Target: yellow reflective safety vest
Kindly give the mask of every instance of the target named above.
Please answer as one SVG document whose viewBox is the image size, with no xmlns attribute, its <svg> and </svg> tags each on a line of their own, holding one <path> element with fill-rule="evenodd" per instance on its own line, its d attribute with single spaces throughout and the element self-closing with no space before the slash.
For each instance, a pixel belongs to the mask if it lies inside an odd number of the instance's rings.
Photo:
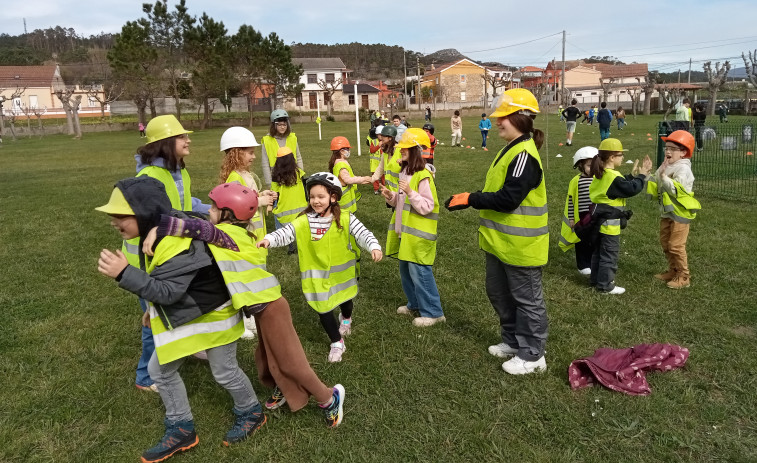
<svg viewBox="0 0 757 463">
<path fill-rule="evenodd" d="M 384 175 L 386 188 L 395 193 L 398 191 L 399 174 L 401 170 L 400 161 L 401 163 L 401 153 L 399 147 L 395 146 L 394 151 L 391 155 L 382 151 L 384 163 Z"/>
<path fill-rule="evenodd" d="M 261 213 L 261 209 L 259 208 L 250 220 L 250 225 L 249 230 L 254 232 L 257 238 L 260 239 L 267 233 L 265 219 L 264 215 Z M 256 184 L 255 186 L 247 184 L 242 175 L 235 171 L 232 171 L 227 178 L 225 183 L 237 182 L 246 187 L 255 189 L 255 191 L 259 193 L 258 189 L 260 188 L 261 183 L 259 178 L 253 173 L 251 173 Z"/>
<path fill-rule="evenodd" d="M 481 249 L 492 254 L 506 264 L 516 266 L 544 266 L 548 260 L 549 237 L 546 188 L 543 174 L 538 186 L 530 192 L 517 208 L 508 212 L 499 212 L 487 209 L 480 210 L 479 245 Z M 532 139 L 527 139 L 513 146 L 497 161 L 502 151 L 495 157 L 488 171 L 483 192 L 495 192 L 501 189 L 506 179 L 509 166 L 518 154 L 525 151 L 537 161 L 540 167 L 542 166 L 538 151 Z"/>
<path fill-rule="evenodd" d="M 178 188 L 169 170 L 162 167 L 154 166 L 147 166 L 139 171 L 136 176 L 138 177 L 146 175 L 163 183 L 172 208 L 181 211 L 192 211 L 191 180 L 189 175 L 186 169 L 181 169 L 181 174 L 183 185 L 183 201 L 179 194 Z M 128 240 L 124 240 L 122 247 L 122 251 L 125 255 L 129 264 L 138 268 L 145 268 L 140 266 L 139 256 L 140 252 L 139 246 L 140 238 L 138 237 Z"/>
<path fill-rule="evenodd" d="M 241 314 L 233 305 L 231 300 L 227 303 L 195 319 L 177 327 L 166 326 L 158 314 L 159 307 L 150 302 L 149 309 L 151 326 L 155 347 L 155 351 L 160 364 L 164 364 L 174 361 L 203 350 L 228 344 L 237 340 L 245 332 Z M 167 236 L 161 240 L 155 250 L 155 255 L 148 262 L 146 268 L 147 273 L 151 273 L 155 268 L 188 249 L 192 241 L 190 238 Z"/>
<path fill-rule="evenodd" d="M 339 204 L 342 210 L 345 211 L 354 213 L 357 209 L 357 201 L 361 198 L 361 194 L 357 190 L 357 185 L 353 184 L 351 185 L 346 185 L 342 186 L 342 195 L 339 201 Z M 336 162 L 331 172 L 339 179 L 339 174 L 342 169 L 346 169 L 350 177 L 354 176 L 352 169 L 348 162 L 344 160 L 341 160 Z"/>
<path fill-rule="evenodd" d="M 376 138 L 372 138 L 367 135 L 366 139 L 369 145 L 369 168 L 371 173 L 376 171 L 381 161 L 381 153 L 380 149 L 371 152 L 371 149 L 373 149 L 380 144 L 379 140 Z"/>
<path fill-rule="evenodd" d="M 402 207 L 402 224 L 400 237 L 395 231 L 396 215 L 392 214 L 387 235 L 386 248 L 387 257 L 396 255 L 398 259 L 424 265 L 433 265 L 436 254 L 437 228 L 439 205 L 433 175 L 425 168 L 412 175 L 409 184 L 410 188 L 417 192 L 420 182 L 424 179 L 428 179 L 434 202 L 433 210 L 425 216 L 420 214 L 412 207 L 408 195 L 404 195 L 404 203 Z"/>
<path fill-rule="evenodd" d="M 326 313 L 343 303 L 356 297 L 358 290 L 355 263 L 355 255 L 351 248 L 349 226 L 349 213 L 342 211 L 340 219 L 341 229 L 333 222 L 324 236 L 318 241 L 312 241 L 309 222 L 307 215 L 302 215 L 294 219 L 293 224 L 298 245 L 298 254 L 303 293 L 309 305 L 316 311 L 320 313 Z"/>
<path fill-rule="evenodd" d="M 569 184 L 561 226 L 561 232 L 558 245 L 564 252 L 574 247 L 575 243 L 581 242 L 580 240 L 571 227 L 569 217 L 569 208 L 572 201 L 574 222 L 575 223 L 579 221 L 578 187 L 578 182 L 580 177 L 580 173 L 572 179 Z"/>
<path fill-rule="evenodd" d="M 281 224 L 290 223 L 299 214 L 307 208 L 308 202 L 306 198 L 302 177 L 306 174 L 301 170 L 297 168 L 297 183 L 292 186 L 283 185 L 273 181 L 270 188 L 279 195 L 276 207 L 272 211 Z"/>
<path fill-rule="evenodd" d="M 662 207 L 662 216 L 673 220 L 680 223 L 689 223 L 696 218 L 696 213 L 701 209 L 701 205 L 698 200 L 694 198 L 694 193 L 686 191 L 680 183 L 671 179 L 676 189 L 676 196 L 674 197 L 665 192 L 658 189 L 658 184 L 652 179 L 647 181 L 646 193 L 649 198 L 656 198 Z"/>
<path fill-rule="evenodd" d="M 275 164 L 278 150 L 280 146 L 276 138 L 272 137 L 268 135 L 263 136 L 261 141 L 265 148 L 267 157 L 269 162 L 269 168 L 272 170 Z M 297 162 L 297 138 L 294 133 L 290 133 L 286 140 L 285 145 L 290 148 Z"/>
<path fill-rule="evenodd" d="M 622 177 L 621 173 L 613 169 L 605 168 L 604 173 L 601 179 L 594 177 L 589 190 L 592 203 L 599 204 L 605 204 L 613 207 L 621 211 L 626 211 L 626 198 L 621 198 L 611 199 L 607 196 L 607 192 L 616 177 Z M 621 231 L 620 227 L 621 223 L 621 219 L 606 219 L 600 227 L 600 233 L 608 235 L 620 235 Z"/>
</svg>

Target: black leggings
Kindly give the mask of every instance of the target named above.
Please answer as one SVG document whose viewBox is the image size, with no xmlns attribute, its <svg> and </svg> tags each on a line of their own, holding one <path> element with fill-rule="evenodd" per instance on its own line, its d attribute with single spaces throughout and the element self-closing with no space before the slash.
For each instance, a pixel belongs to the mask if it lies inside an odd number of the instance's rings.
<svg viewBox="0 0 757 463">
<path fill-rule="evenodd" d="M 329 337 L 331 342 L 338 342 L 343 338 L 339 332 L 339 324 L 335 316 L 336 309 L 329 312 L 319 314 L 321 324 Z M 343 303 L 339 306 L 343 318 L 351 318 L 353 310 L 353 301 L 350 300 Z"/>
</svg>

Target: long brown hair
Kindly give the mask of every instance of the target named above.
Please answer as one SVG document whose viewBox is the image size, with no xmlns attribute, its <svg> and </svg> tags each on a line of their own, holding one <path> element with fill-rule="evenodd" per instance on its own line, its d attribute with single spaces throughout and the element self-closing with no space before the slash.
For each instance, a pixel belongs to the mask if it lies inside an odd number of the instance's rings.
<svg viewBox="0 0 757 463">
<path fill-rule="evenodd" d="M 170 171 L 176 171 L 185 168 L 184 160 L 176 155 L 176 140 L 180 135 L 156 141 L 145 145 L 139 148 L 136 152 L 140 155 L 142 164 L 149 165 L 157 158 L 163 158 L 165 167 Z"/>
<path fill-rule="evenodd" d="M 412 146 L 414 147 L 407 148 L 408 152 L 408 161 L 400 161 L 400 166 L 407 171 L 406 173 L 411 176 L 415 173 L 424 169 L 425 169 L 426 161 L 422 158 L 421 149 L 419 146 Z"/>
<path fill-rule="evenodd" d="M 535 115 L 528 115 L 517 113 L 513 113 L 505 117 L 509 120 L 513 127 L 522 133 L 531 135 L 537 149 L 540 149 L 543 144 L 545 136 L 543 131 L 534 128 L 534 123 Z"/>
<path fill-rule="evenodd" d="M 617 154 L 618 152 L 614 151 L 600 150 L 597 156 L 594 157 L 591 162 L 590 174 L 600 180 L 603 176 L 606 164 L 612 156 Z"/>
<path fill-rule="evenodd" d="M 343 228 L 340 221 L 341 215 L 341 208 L 337 199 L 337 201 L 332 202 L 330 206 L 332 215 L 332 222 L 336 223 L 339 230 Z M 308 189 L 308 204 L 305 210 L 297 216 L 315 212 L 309 202 L 310 193 L 310 189 Z M 318 185 L 324 186 L 327 190 L 330 195 L 337 196 L 333 189 L 326 186 L 320 183 L 318 183 L 310 186 L 311 189 Z"/>
<path fill-rule="evenodd" d="M 227 150 L 223 158 L 222 164 L 219 176 L 219 183 L 225 183 L 231 172 L 238 170 L 242 171 L 247 170 L 243 163 L 244 148 L 234 147 Z"/>
<path fill-rule="evenodd" d="M 287 124 L 287 128 L 284 134 L 279 134 L 276 128 L 276 121 L 272 122 L 271 123 L 269 129 L 269 134 L 271 137 L 286 138 L 290 135 L 291 131 L 291 124 L 289 120 L 290 119 L 286 119 Z"/>
<path fill-rule="evenodd" d="M 333 172 L 333 169 L 337 161 L 341 159 L 342 155 L 341 156 L 340 150 L 332 150 L 332 155 L 329 162 L 329 172 Z M 349 163 L 348 160 L 347 163 Z"/>
<path fill-rule="evenodd" d="M 277 157 L 271 174 L 273 182 L 289 187 L 296 185 L 298 180 L 299 172 L 293 153 L 290 153 L 281 157 Z"/>
<path fill-rule="evenodd" d="M 395 137 L 385 137 L 389 139 L 387 142 L 387 149 L 385 150 L 381 148 L 383 152 L 389 154 L 390 156 L 393 154 L 396 143 L 396 141 Z"/>
</svg>

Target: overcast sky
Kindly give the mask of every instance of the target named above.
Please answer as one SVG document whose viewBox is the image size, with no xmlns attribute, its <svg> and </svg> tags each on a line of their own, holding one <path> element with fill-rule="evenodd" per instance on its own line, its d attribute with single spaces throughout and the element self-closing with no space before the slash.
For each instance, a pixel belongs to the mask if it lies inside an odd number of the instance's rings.
<svg viewBox="0 0 757 463">
<path fill-rule="evenodd" d="M 357 42 L 396 45 L 427 54 L 444 48 L 454 48 L 473 59 L 519 66 L 532 65 L 543 67 L 548 60 L 561 58 L 561 31 L 567 31 L 566 59 L 574 59 L 597 55 L 612 55 L 626 62 L 648 62 L 651 68 L 666 71 L 687 70 L 689 58 L 693 60 L 692 69 L 701 70 L 703 61 L 731 59 L 732 67 L 742 67 L 741 52 L 757 49 L 757 0 L 692 0 L 676 3 L 657 0 L 578 1 L 574 0 L 510 1 L 489 2 L 456 0 L 373 2 L 364 1 L 326 2 L 291 0 L 268 1 L 187 0 L 190 14 L 198 17 L 204 12 L 225 24 L 231 35 L 243 24 L 249 24 L 264 33 L 275 32 L 286 42 L 341 43 Z M 29 31 L 58 25 L 73 28 L 81 35 L 119 32 L 124 22 L 142 17 L 141 0 L 28 0 L 13 3 L 13 8 L 3 8 L 0 32 L 16 35 L 23 33 L 23 17 Z"/>
</svg>

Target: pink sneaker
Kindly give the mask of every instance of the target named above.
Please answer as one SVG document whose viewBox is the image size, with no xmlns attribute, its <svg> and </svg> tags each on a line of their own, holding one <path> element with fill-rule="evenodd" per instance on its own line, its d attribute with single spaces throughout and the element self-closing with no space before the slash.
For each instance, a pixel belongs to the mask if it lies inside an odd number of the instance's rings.
<svg viewBox="0 0 757 463">
<path fill-rule="evenodd" d="M 330 347 L 330 351 L 328 357 L 328 362 L 331 363 L 341 362 L 342 356 L 346 349 L 345 345 L 343 340 L 339 341 L 340 342 L 331 343 Z"/>
<path fill-rule="evenodd" d="M 340 313 L 338 318 L 340 323 L 339 330 L 340 335 L 344 336 L 352 334 L 351 333 L 351 325 L 352 321 L 351 318 L 345 319 Z"/>
</svg>

